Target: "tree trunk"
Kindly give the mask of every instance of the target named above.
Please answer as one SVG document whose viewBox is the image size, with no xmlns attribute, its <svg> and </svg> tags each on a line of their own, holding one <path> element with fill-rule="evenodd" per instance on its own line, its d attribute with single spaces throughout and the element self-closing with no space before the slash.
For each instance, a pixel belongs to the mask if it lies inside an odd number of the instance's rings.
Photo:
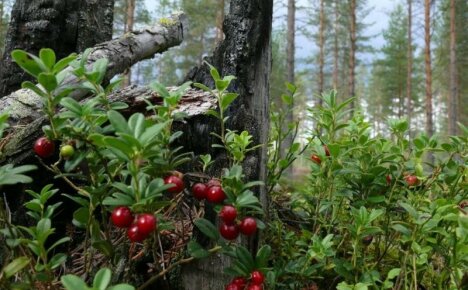
<svg viewBox="0 0 468 290">
<path fill-rule="evenodd" d="M 295 42 L 296 0 L 288 0 L 287 28 L 287 36 L 286 59 L 286 81 L 294 85 L 295 81 Z M 282 127 L 282 132 L 285 133 L 288 131 L 288 124 L 294 122 L 294 113 L 290 106 L 286 104 L 283 104 L 286 113 L 284 123 Z M 290 134 L 288 134 L 283 141 L 280 148 L 280 153 L 282 158 L 285 158 L 287 153 L 293 142 L 293 136 Z M 284 171 L 284 176 L 290 176 L 292 173 L 292 166 Z M 294 98 L 291 106 L 294 108 Z"/>
<path fill-rule="evenodd" d="M 425 127 L 427 136 L 430 137 L 434 134 L 433 122 L 433 118 L 432 95 L 432 74 L 431 51 L 431 25 L 430 16 L 431 4 L 431 0 L 425 0 L 424 4 L 425 12 L 425 64 L 426 84 L 425 88 L 426 98 L 425 103 L 426 121 L 426 125 Z"/>
<path fill-rule="evenodd" d="M 456 21 L 455 4 L 455 0 L 450 0 L 450 89 L 448 109 L 448 129 L 450 135 L 456 135 L 458 130 L 457 129 L 457 120 L 458 100 L 457 69 L 456 46 Z"/>
<path fill-rule="evenodd" d="M 223 23 L 225 16 L 225 12 L 224 14 L 225 8 L 225 0 L 218 0 L 219 2 L 218 6 L 219 5 L 216 17 L 216 35 L 215 40 L 216 44 L 220 43 L 224 38 L 223 27 Z"/>
<path fill-rule="evenodd" d="M 333 70 L 333 86 L 334 90 L 338 90 L 338 86 L 339 64 L 339 43 L 338 39 L 339 31 L 339 8 L 338 10 L 339 1 L 337 0 L 334 3 L 334 17 L 335 15 L 334 22 L 334 52 L 333 57 L 334 61 Z"/>
<path fill-rule="evenodd" d="M 319 25 L 319 75 L 318 94 L 320 95 L 322 94 L 324 87 L 324 0 L 320 0 L 320 4 Z M 322 105 L 322 100 L 323 99 L 319 98 L 319 105 Z"/>
<path fill-rule="evenodd" d="M 356 34 L 356 0 L 349 0 L 350 18 L 350 48 L 349 71 L 349 97 L 355 97 L 355 69 L 356 63 L 355 59 L 356 49 L 356 39 L 357 41 Z M 350 103 L 351 111 L 351 116 L 353 115 L 355 106 L 355 100 Z"/>
<path fill-rule="evenodd" d="M 408 36 L 407 59 L 408 57 L 407 64 L 407 75 L 406 98 L 406 105 L 408 124 L 409 126 L 408 133 L 411 138 L 411 128 L 412 106 L 412 84 L 413 60 L 412 37 L 412 0 L 408 0 Z"/>
<path fill-rule="evenodd" d="M 126 0 L 126 15 L 125 19 L 126 19 L 125 25 L 124 32 L 125 33 L 133 31 L 134 27 L 135 6 L 135 4 L 136 0 Z M 129 68 L 125 71 L 122 82 L 122 87 L 126 87 L 130 85 L 131 83 L 131 68 Z"/>
<path fill-rule="evenodd" d="M 23 49 L 36 55 L 41 48 L 48 47 L 56 51 L 57 57 L 61 58 L 73 52 L 79 52 L 96 44 L 110 39 L 112 35 L 113 9 L 114 0 L 104 0 L 100 1 L 88 0 L 64 0 L 60 1 L 46 0 L 17 0 L 13 7 L 10 24 L 8 31 L 5 50 L 0 67 L 0 98 L 20 88 L 22 81 L 30 79 L 17 65 L 12 62 L 11 53 L 14 49 Z"/>
<path fill-rule="evenodd" d="M 253 135 L 255 144 L 267 144 L 269 127 L 269 78 L 271 67 L 271 39 L 273 0 L 232 0 L 229 13 L 224 22 L 225 39 L 215 50 L 213 56 L 207 60 L 218 69 L 222 75 L 233 75 L 237 77 L 229 89 L 240 94 L 238 98 L 230 107 L 229 114 L 231 121 L 228 128 L 239 130 L 247 130 Z M 229 259 L 216 255 L 183 267 L 182 271 L 184 289 L 191 290 L 208 289 L 223 289 L 228 277 L 222 273 L 225 266 L 229 266 Z M 245 160 L 244 165 L 246 179 L 266 181 L 267 146 L 263 146 Z M 187 75 L 188 79 L 213 87 L 213 83 L 207 67 L 203 65 L 195 68 Z M 264 186 L 259 188 L 259 197 L 266 211 L 268 202 Z M 206 142 L 206 135 L 193 136 L 192 142 Z M 254 238 L 249 239 L 250 250 L 255 251 L 258 240 Z M 217 160 L 222 160 L 223 153 L 212 153 Z M 206 124 L 198 124 L 200 128 L 207 128 Z"/>
</svg>

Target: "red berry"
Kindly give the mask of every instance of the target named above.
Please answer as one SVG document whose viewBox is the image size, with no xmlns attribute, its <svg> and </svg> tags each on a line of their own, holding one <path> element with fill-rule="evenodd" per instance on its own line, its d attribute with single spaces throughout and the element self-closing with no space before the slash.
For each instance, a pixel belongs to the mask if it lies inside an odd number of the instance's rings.
<svg viewBox="0 0 468 290">
<path fill-rule="evenodd" d="M 206 195 L 206 199 L 210 202 L 212 203 L 219 204 L 223 202 L 226 198 L 226 196 L 222 188 L 223 187 L 217 186 L 216 185 L 208 188 Z"/>
<path fill-rule="evenodd" d="M 408 186 L 413 186 L 418 184 L 419 182 L 418 178 L 415 176 L 413 175 L 409 175 L 405 177 L 406 183 L 407 181 Z"/>
<path fill-rule="evenodd" d="M 265 278 L 262 272 L 261 272 L 257 270 L 251 273 L 251 278 L 252 284 L 260 285 L 264 282 Z"/>
<path fill-rule="evenodd" d="M 262 290 L 262 286 L 255 284 L 250 284 L 247 289 L 248 290 Z"/>
<path fill-rule="evenodd" d="M 245 217 L 241 222 L 239 226 L 240 232 L 245 235 L 249 236 L 255 233 L 257 229 L 257 224 L 255 219 L 251 217 Z"/>
<path fill-rule="evenodd" d="M 34 150 L 37 155 L 42 158 L 47 158 L 52 156 L 55 150 L 55 146 L 54 142 L 50 140 L 45 137 L 40 137 L 42 138 L 37 139 L 34 145 Z"/>
<path fill-rule="evenodd" d="M 373 239 L 373 236 L 371 235 L 367 235 L 369 236 L 364 237 L 362 240 L 363 245 L 368 246 L 372 243 Z"/>
<path fill-rule="evenodd" d="M 234 224 L 232 225 L 227 224 L 223 222 L 223 223 L 220 224 L 219 229 L 221 236 L 227 240 L 233 240 L 237 238 L 239 234 L 239 230 L 238 226 Z"/>
<path fill-rule="evenodd" d="M 323 147 L 325 151 L 326 156 L 330 156 L 330 152 L 328 146 L 327 145 L 323 145 Z"/>
<path fill-rule="evenodd" d="M 228 284 L 225 288 L 225 290 L 242 290 L 245 289 L 236 284 L 232 283 Z"/>
<path fill-rule="evenodd" d="M 133 215 L 131 211 L 128 207 L 124 206 L 119 206 L 121 207 L 117 207 L 112 211 L 111 218 L 111 219 L 113 223 L 116 227 L 125 228 L 129 227 L 132 223 L 134 219 Z"/>
<path fill-rule="evenodd" d="M 138 215 L 136 222 L 136 224 L 138 227 L 139 233 L 140 231 L 143 235 L 147 235 L 156 229 L 156 219 L 153 214 L 146 213 L 144 214 Z"/>
<path fill-rule="evenodd" d="M 389 173 L 386 177 L 387 186 L 388 185 L 390 185 L 392 180 L 392 178 L 390 174 Z"/>
<path fill-rule="evenodd" d="M 319 156 L 315 154 L 314 154 L 312 155 L 311 156 L 311 160 L 314 162 L 318 164 L 321 164 L 321 160 Z"/>
<path fill-rule="evenodd" d="M 237 216 L 237 212 L 236 208 L 231 205 L 227 205 L 223 206 L 219 214 L 220 218 L 227 224 L 233 224 Z"/>
<path fill-rule="evenodd" d="M 214 186 L 221 186 L 221 182 L 217 179 L 213 179 L 209 180 L 206 184 L 206 185 L 208 188 Z"/>
<path fill-rule="evenodd" d="M 175 194 L 180 193 L 184 188 L 184 184 L 181 178 L 177 176 L 173 175 L 172 175 L 165 177 L 164 182 L 166 184 L 172 184 L 174 185 L 166 190 L 169 192 Z"/>
<path fill-rule="evenodd" d="M 246 285 L 246 279 L 243 277 L 237 277 L 235 278 L 231 281 L 231 285 L 232 284 L 238 285 L 241 289 L 244 289 Z"/>
<path fill-rule="evenodd" d="M 199 200 L 205 199 L 207 194 L 207 187 L 205 184 L 201 183 L 195 183 L 192 187 L 192 192 L 194 197 Z"/>
<path fill-rule="evenodd" d="M 132 224 L 127 230 L 127 235 L 130 241 L 133 242 L 140 242 L 144 240 L 147 236 L 140 231 L 138 225 L 136 224 Z"/>
</svg>

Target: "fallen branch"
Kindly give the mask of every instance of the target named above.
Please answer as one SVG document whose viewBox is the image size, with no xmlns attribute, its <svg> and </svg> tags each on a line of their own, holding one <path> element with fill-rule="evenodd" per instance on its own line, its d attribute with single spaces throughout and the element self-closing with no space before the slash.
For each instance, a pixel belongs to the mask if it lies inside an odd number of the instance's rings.
<svg viewBox="0 0 468 290">
<path fill-rule="evenodd" d="M 169 18 L 160 20 L 158 24 L 146 29 L 126 34 L 119 38 L 94 46 L 88 58 L 88 67 L 91 67 L 96 60 L 104 58 L 108 59 L 109 63 L 106 75 L 107 80 L 123 72 L 134 64 L 142 60 L 153 57 L 155 54 L 164 52 L 171 47 L 179 45 L 183 39 L 183 28 L 182 21 L 184 14 L 177 14 Z M 42 116 L 40 97 L 31 91 L 26 89 L 22 89 L 0 99 L 0 108 L 1 112 L 7 111 L 10 116 L 9 123 L 13 126 L 28 124 L 36 120 Z M 87 93 L 86 91 L 75 91 L 73 97 L 79 100 L 83 99 Z M 64 82 L 64 84 L 70 84 L 77 83 L 78 79 L 71 74 Z"/>
</svg>

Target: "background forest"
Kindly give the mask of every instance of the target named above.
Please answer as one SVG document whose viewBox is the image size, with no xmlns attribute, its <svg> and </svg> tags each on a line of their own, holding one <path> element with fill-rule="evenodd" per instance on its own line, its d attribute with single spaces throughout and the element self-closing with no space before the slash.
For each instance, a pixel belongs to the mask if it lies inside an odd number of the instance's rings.
<svg viewBox="0 0 468 290">
<path fill-rule="evenodd" d="M 313 105 L 318 102 L 317 94 L 336 88 L 339 98 L 345 99 L 353 95 L 357 97 L 356 107 L 373 126 L 374 133 L 389 135 L 386 119 L 394 117 L 406 117 L 411 120 L 411 134 L 424 130 L 429 134 L 457 134 L 456 122 L 467 123 L 468 113 L 468 19 L 468 2 L 459 0 L 394 0 L 384 1 L 358 0 L 349 2 L 336 0 L 282 0 L 275 3 L 271 97 L 278 98 L 284 90 L 285 80 L 297 84 L 301 92 L 296 96 L 295 117 L 300 119 L 304 115 L 302 103 Z M 189 30 L 182 45 L 163 55 L 136 65 L 131 72 L 131 83 L 146 84 L 156 79 L 161 83 L 172 84 L 180 82 L 190 67 L 201 62 L 222 37 L 221 29 L 224 12 L 228 10 L 229 0 L 168 1 L 118 0 L 115 6 L 114 34 L 119 35 L 123 32 L 148 25 L 172 11 L 183 10 L 188 14 Z M 0 0 L 0 48 L 3 48 L 12 0 Z M 369 15 L 374 13 L 386 16 L 373 23 Z M 376 33 L 375 27 L 384 27 Z"/>
</svg>

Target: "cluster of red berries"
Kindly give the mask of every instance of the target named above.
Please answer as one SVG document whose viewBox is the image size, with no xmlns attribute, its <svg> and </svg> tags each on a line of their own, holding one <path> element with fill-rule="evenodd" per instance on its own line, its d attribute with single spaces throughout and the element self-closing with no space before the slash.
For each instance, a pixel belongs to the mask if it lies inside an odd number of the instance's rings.
<svg viewBox="0 0 468 290">
<path fill-rule="evenodd" d="M 226 198 L 225 192 L 224 192 L 220 182 L 216 179 L 212 179 L 206 183 L 197 183 L 193 184 L 192 189 L 192 193 L 195 198 L 199 200 L 205 199 L 210 202 L 214 204 L 221 204 Z"/>
<path fill-rule="evenodd" d="M 318 155 L 314 154 L 312 154 L 310 158 L 311 158 L 312 161 L 319 165 L 320 165 L 322 161 L 320 157 Z M 324 145 L 323 146 L 324 150 L 327 157 L 331 156 L 330 155 L 330 152 L 328 146 Z"/>
<path fill-rule="evenodd" d="M 237 238 L 240 233 L 247 236 L 251 236 L 255 233 L 257 229 L 257 225 L 256 220 L 252 217 L 246 217 L 242 219 L 238 224 L 236 220 L 237 218 L 237 211 L 235 207 L 231 205 L 224 205 L 219 213 L 219 217 L 221 218 L 221 222 L 219 226 L 219 231 L 222 237 L 228 240 L 233 240 Z"/>
<path fill-rule="evenodd" d="M 119 206 L 112 211 L 111 218 L 112 221 L 115 226 L 121 228 L 127 228 L 127 236 L 131 242 L 140 242 L 147 238 L 151 232 L 153 232 L 156 228 L 156 217 L 152 214 L 147 213 L 139 214 L 135 219 L 133 214 L 129 208 L 125 206 Z"/>
<path fill-rule="evenodd" d="M 250 278 L 250 282 L 247 286 L 247 280 L 243 277 L 239 277 L 235 278 L 226 286 L 225 290 L 259 290 L 263 289 L 263 283 L 265 279 L 263 273 L 257 270 L 256 270 L 251 273 Z"/>
</svg>

